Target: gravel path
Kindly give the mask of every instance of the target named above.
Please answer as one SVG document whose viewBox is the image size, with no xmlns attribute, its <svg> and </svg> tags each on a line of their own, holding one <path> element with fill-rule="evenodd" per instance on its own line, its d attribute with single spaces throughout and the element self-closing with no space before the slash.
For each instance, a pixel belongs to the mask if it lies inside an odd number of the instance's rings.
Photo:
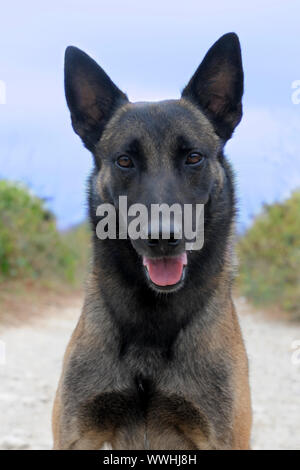
<svg viewBox="0 0 300 470">
<path fill-rule="evenodd" d="M 63 310 L 51 309 L 39 321 L 25 327 L 4 329 L 0 331 L 0 449 L 50 449 L 52 444 L 50 423 L 52 404 L 61 366 L 61 362 L 66 345 L 80 312 L 79 302 Z M 252 445 L 254 449 L 300 449 L 300 325 L 293 325 L 277 320 L 271 320 L 259 312 L 252 313 L 249 307 L 242 299 L 238 299 L 237 304 L 250 362 L 250 374 L 253 402 L 254 420 Z M 6 360 L 4 365 L 1 354 L 5 342 Z M 295 353 L 297 344 L 299 355 Z"/>
</svg>

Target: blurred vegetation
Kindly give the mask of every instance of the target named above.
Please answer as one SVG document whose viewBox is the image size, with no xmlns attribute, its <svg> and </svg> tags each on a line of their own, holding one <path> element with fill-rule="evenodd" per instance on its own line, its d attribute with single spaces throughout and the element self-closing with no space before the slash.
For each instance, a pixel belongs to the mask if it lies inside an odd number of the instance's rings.
<svg viewBox="0 0 300 470">
<path fill-rule="evenodd" d="M 88 257 L 89 237 L 87 224 L 83 224 L 71 230 L 62 233 L 57 230 L 55 218 L 51 212 L 45 207 L 45 202 L 34 195 L 24 186 L 4 180 L 0 180 L 0 281 L 9 281 L 23 279 L 32 279 L 49 281 L 53 280 L 62 281 L 71 284 L 75 284 L 83 278 L 86 272 Z"/>
<path fill-rule="evenodd" d="M 264 206 L 262 214 L 255 219 L 253 224 L 238 243 L 238 252 L 240 263 L 238 283 L 242 294 L 258 305 L 276 306 L 290 313 L 291 317 L 300 320 L 300 192 L 296 191 L 288 200 L 283 202 Z"/>
</svg>

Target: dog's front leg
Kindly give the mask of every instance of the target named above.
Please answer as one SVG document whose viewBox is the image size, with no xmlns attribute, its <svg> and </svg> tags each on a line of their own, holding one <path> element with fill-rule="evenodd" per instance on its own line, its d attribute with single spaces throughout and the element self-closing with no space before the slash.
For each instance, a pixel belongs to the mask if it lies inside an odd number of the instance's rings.
<svg viewBox="0 0 300 470">
<path fill-rule="evenodd" d="M 70 439 L 65 439 L 65 436 L 62 440 L 58 439 L 57 441 L 55 438 L 54 443 L 53 450 L 108 450 L 112 449 L 111 445 L 107 441 L 108 436 L 106 436 L 101 433 L 94 431 L 88 431 L 87 433 L 83 434 L 74 440 L 74 431 L 73 431 Z"/>
<path fill-rule="evenodd" d="M 82 424 L 79 417 L 69 416 L 64 407 L 60 395 L 60 388 L 59 386 L 54 403 L 52 421 L 53 436 L 54 440 L 53 446 L 53 450 L 93 450 L 110 449 L 110 443 L 112 439 L 112 433 L 107 431 L 101 431 L 92 428 L 88 429 L 84 426 Z"/>
<path fill-rule="evenodd" d="M 74 422 L 73 422 L 71 426 L 67 425 L 67 426 L 62 425 L 57 426 L 57 432 L 54 433 L 54 439 L 53 450 L 110 450 L 111 448 L 110 444 L 111 436 L 107 433 L 92 429 L 85 431 L 79 431 Z"/>
</svg>

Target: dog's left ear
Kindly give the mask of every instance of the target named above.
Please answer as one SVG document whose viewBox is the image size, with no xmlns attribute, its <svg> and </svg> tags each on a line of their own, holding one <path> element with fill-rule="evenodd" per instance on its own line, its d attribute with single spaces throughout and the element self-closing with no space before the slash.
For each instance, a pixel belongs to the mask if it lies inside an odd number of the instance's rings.
<svg viewBox="0 0 300 470">
<path fill-rule="evenodd" d="M 182 93 L 182 97 L 190 100 L 201 108 L 212 122 L 217 133 L 222 139 L 227 140 L 231 137 L 235 128 L 240 121 L 242 116 L 243 74 L 241 51 L 238 36 L 234 33 L 229 33 L 224 35 L 210 48 L 205 57 L 188 84 Z"/>
</svg>

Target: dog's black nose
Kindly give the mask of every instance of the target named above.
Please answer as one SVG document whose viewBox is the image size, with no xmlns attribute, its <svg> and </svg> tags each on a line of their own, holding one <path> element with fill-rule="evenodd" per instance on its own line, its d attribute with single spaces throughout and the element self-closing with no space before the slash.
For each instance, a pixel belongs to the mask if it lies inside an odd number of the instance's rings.
<svg viewBox="0 0 300 470">
<path fill-rule="evenodd" d="M 146 240 L 145 240 L 147 245 L 150 247 L 158 247 L 156 248 L 167 246 L 171 247 L 174 246 L 174 247 L 180 244 L 181 240 L 180 238 L 176 238 L 174 232 L 169 232 L 171 233 L 166 236 L 161 232 L 159 232 L 159 236 L 158 236 L 151 238 L 150 234 Z"/>
</svg>

